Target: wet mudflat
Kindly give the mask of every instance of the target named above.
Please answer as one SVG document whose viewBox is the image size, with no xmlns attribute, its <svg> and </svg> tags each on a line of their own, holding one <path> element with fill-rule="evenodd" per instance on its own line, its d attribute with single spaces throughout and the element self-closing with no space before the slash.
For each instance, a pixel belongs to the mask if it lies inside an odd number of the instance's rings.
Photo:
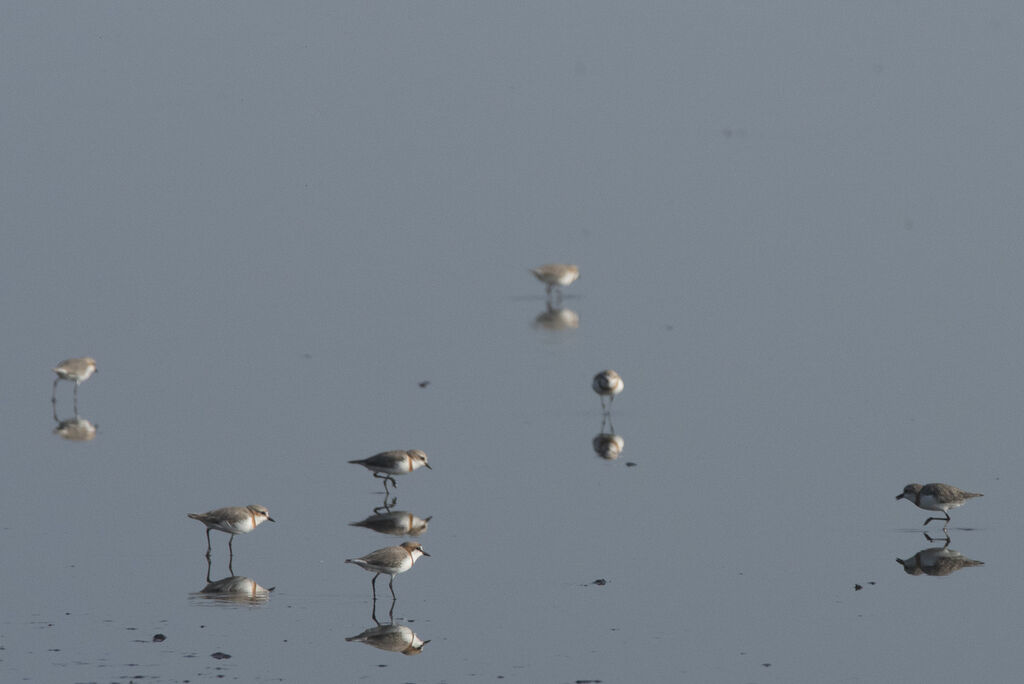
<svg viewBox="0 0 1024 684">
<path fill-rule="evenodd" d="M 15 6 L 0 27 L 0 73 L 10 97 L 2 183 L 7 228 L 0 280 L 6 320 L 0 538 L 0 679 L 14 681 L 618 681 L 800 682 L 1009 680 L 1021 669 L 1015 595 L 1022 555 L 1014 505 L 1022 473 L 1021 246 L 1017 120 L 1022 89 L 1010 88 L 1024 13 L 1010 2 L 943 13 L 926 6 L 844 8 L 654 5 L 639 13 L 608 5 L 469 9 L 324 5 L 299 13 L 257 3 L 242 17 L 222 6 L 178 5 L 114 12 L 98 7 Z M 951 511 L 948 544 L 930 513 L 893 498 L 909 483 L 943 482 L 985 495 Z M 346 560 L 412 539 L 430 552 L 388 585 Z M 186 513 L 264 504 L 274 519 L 234 538 L 214 530 L 207 560 L 205 528 Z M 431 463 L 387 483 L 351 460 L 417 448 Z M 528 270 L 549 263 L 579 264 L 581 276 L 554 299 Z M 63 381 L 50 401 L 56 363 L 89 355 L 99 370 L 77 388 Z M 626 384 L 605 416 L 591 381 L 603 369 L 616 369 Z"/>
</svg>

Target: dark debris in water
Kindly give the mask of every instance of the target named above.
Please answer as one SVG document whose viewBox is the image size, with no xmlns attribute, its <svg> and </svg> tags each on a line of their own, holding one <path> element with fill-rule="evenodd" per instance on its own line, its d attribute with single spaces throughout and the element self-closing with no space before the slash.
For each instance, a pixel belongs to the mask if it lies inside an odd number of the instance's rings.
<svg viewBox="0 0 1024 684">
<path fill-rule="evenodd" d="M 591 583 L 594 585 L 600 586 L 604 586 L 607 584 L 607 580 L 603 578 L 600 578 L 595 580 Z"/>
<path fill-rule="evenodd" d="M 629 461 L 631 462 L 626 462 L 626 467 L 636 467 L 638 464 L 635 462 L 633 462 Z"/>
<path fill-rule="evenodd" d="M 166 636 L 165 635 L 161 633 L 157 633 L 152 637 L 152 641 L 157 643 L 162 642 L 166 640 Z"/>
<path fill-rule="evenodd" d="M 211 654 L 211 658 L 212 657 L 219 660 L 222 659 L 229 659 L 233 656 L 219 651 Z"/>
<path fill-rule="evenodd" d="M 430 385 L 430 381 L 429 380 L 426 380 L 419 382 L 418 385 L 421 388 L 425 388 Z"/>
</svg>

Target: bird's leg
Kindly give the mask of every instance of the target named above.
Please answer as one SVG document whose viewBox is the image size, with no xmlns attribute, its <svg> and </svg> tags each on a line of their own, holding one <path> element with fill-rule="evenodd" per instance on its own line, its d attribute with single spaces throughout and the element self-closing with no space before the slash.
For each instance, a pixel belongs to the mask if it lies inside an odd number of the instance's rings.
<svg viewBox="0 0 1024 684">
<path fill-rule="evenodd" d="M 397 598 L 394 592 L 393 587 L 393 583 L 394 575 L 391 575 L 390 578 L 389 583 L 389 587 L 393 597 L 393 600 L 397 600 Z"/>
<path fill-rule="evenodd" d="M 229 544 L 229 564 L 231 559 L 233 558 L 233 540 L 235 535 L 230 535 Z"/>
<path fill-rule="evenodd" d="M 212 547 L 210 537 L 210 528 L 206 528 L 206 534 L 208 542 L 208 547 L 206 553 L 207 560 L 211 555 Z"/>
<path fill-rule="evenodd" d="M 377 626 L 381 626 L 381 624 L 377 618 L 375 614 L 376 604 L 376 599 L 375 596 L 372 602 L 371 615 L 373 620 Z"/>
<path fill-rule="evenodd" d="M 923 524 L 926 525 L 933 520 L 945 520 L 947 526 L 951 518 L 946 510 L 945 513 L 945 518 L 937 517 L 939 516 L 929 517 Z M 947 528 L 944 526 L 944 530 Z"/>
<path fill-rule="evenodd" d="M 943 549 L 945 549 L 951 543 L 951 539 L 947 532 L 945 535 Z M 925 531 L 923 534 L 929 542 L 935 542 L 940 540 L 940 538 L 933 538 Z"/>
<path fill-rule="evenodd" d="M 78 418 L 77 395 L 78 383 L 76 382 L 74 386 L 73 399 L 73 406 L 74 414 L 76 419 Z"/>
<path fill-rule="evenodd" d="M 397 484 L 392 476 L 387 474 L 383 474 L 378 472 L 374 472 L 373 477 L 384 480 L 385 488 L 387 493 L 388 482 L 390 481 L 392 485 L 397 488 Z"/>
<path fill-rule="evenodd" d="M 60 380 L 59 376 L 54 380 L 53 387 L 52 398 L 51 400 L 54 405 L 56 405 L 56 394 L 57 386 Z"/>
<path fill-rule="evenodd" d="M 374 602 L 376 601 L 375 586 L 375 582 L 380 573 L 376 573 L 371 581 L 371 584 L 373 600 Z"/>
</svg>

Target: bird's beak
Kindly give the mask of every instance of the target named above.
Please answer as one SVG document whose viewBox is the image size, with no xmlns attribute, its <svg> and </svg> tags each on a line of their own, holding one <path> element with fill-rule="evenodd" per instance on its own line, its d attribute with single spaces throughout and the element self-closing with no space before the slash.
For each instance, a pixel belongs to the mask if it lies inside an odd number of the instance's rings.
<svg viewBox="0 0 1024 684">
<path fill-rule="evenodd" d="M 902 492 L 901 494 L 896 496 L 895 499 L 898 500 L 904 498 L 904 494 Z"/>
<path fill-rule="evenodd" d="M 432 467 L 428 464 L 430 463 L 424 463 L 424 466 L 428 468 L 428 469 L 432 469 Z"/>
<path fill-rule="evenodd" d="M 267 515 L 267 520 L 271 522 L 277 522 L 274 519 L 268 516 Z"/>
<path fill-rule="evenodd" d="M 428 556 L 432 555 L 428 553 L 421 548 L 420 550 L 422 554 L 422 555 L 430 557 Z"/>
</svg>

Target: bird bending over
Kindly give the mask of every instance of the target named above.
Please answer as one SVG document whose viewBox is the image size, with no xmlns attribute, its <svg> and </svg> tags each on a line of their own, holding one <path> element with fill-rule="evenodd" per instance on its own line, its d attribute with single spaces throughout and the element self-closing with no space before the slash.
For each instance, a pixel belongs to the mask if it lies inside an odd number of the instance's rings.
<svg viewBox="0 0 1024 684">
<path fill-rule="evenodd" d="M 968 499 L 983 496 L 983 494 L 968 492 L 946 484 L 938 483 L 921 484 L 913 483 L 905 486 L 903 492 L 896 496 L 896 500 L 905 499 L 924 510 L 944 512 L 944 517 L 934 516 L 925 520 L 924 526 L 934 520 L 946 520 L 942 530 L 945 532 L 950 521 L 949 510 L 963 505 Z"/>
</svg>

